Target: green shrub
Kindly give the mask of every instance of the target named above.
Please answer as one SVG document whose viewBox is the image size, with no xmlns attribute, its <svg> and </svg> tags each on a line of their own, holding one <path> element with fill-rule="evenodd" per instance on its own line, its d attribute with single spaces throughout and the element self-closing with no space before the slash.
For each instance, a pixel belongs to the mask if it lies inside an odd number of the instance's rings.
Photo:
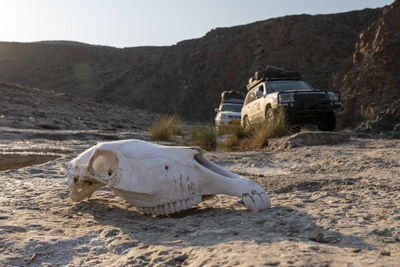
<svg viewBox="0 0 400 267">
<path fill-rule="evenodd" d="M 193 145 L 199 146 L 205 150 L 210 151 L 215 150 L 216 146 L 217 131 L 216 131 L 215 127 L 211 126 L 195 126 L 191 128 L 190 127 L 187 142 L 188 140 L 188 144 Z"/>
<path fill-rule="evenodd" d="M 173 116 L 163 117 L 159 120 L 155 121 L 150 128 L 150 134 L 152 139 L 155 140 L 171 140 L 171 139 L 173 135 L 177 135 L 182 133 L 182 123 L 180 119 L 177 115 L 171 115 Z"/>
</svg>

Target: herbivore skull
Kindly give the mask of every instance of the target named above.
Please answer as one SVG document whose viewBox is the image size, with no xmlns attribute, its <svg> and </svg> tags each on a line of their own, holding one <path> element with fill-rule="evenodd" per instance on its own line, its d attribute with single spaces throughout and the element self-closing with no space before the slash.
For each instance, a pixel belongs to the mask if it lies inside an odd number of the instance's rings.
<svg viewBox="0 0 400 267">
<path fill-rule="evenodd" d="M 90 197 L 95 190 L 107 185 L 119 196 L 136 206 L 139 211 L 149 215 L 164 215 L 185 210 L 216 194 L 224 194 L 241 197 L 246 207 L 251 210 L 265 209 L 270 207 L 270 201 L 266 192 L 261 187 L 251 180 L 241 177 L 219 166 L 205 158 L 200 148 L 163 146 L 137 140 L 123 140 L 111 142 L 103 142 L 85 151 L 67 164 L 67 174 L 69 181 L 71 199 L 76 202 Z"/>
</svg>

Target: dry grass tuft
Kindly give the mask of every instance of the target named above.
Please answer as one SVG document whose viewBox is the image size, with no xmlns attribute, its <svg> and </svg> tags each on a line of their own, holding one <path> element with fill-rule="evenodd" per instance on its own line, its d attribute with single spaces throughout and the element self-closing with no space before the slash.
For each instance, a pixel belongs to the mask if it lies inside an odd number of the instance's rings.
<svg viewBox="0 0 400 267">
<path fill-rule="evenodd" d="M 250 134 L 241 139 L 239 143 L 239 149 L 242 150 L 258 149 L 263 147 L 268 146 L 268 140 L 271 138 L 275 138 L 287 135 L 290 131 L 289 124 L 288 126 L 286 113 L 284 109 L 278 109 L 274 114 L 272 119 L 266 123 L 252 127 L 251 129 L 247 130 Z"/>
<path fill-rule="evenodd" d="M 221 128 L 221 127 L 218 129 L 217 134 L 219 136 L 227 135 L 227 137 L 222 142 L 218 144 L 218 148 L 219 148 L 225 151 L 235 151 L 240 150 L 239 147 L 242 140 L 247 138 L 252 135 L 254 129 L 252 128 L 245 129 L 241 127 L 237 126 L 228 126 Z"/>
<path fill-rule="evenodd" d="M 153 140 L 171 140 L 171 139 L 173 135 L 177 135 L 182 133 L 182 123 L 180 119 L 177 115 L 171 115 L 173 116 L 164 117 L 159 120 L 155 121 L 152 125 L 150 129 L 150 135 Z"/>
<path fill-rule="evenodd" d="M 289 134 L 290 130 L 287 123 L 285 110 L 284 109 L 275 111 L 273 118 L 267 123 L 250 127 L 245 129 L 241 127 L 223 126 L 217 129 L 213 126 L 194 126 L 190 128 L 186 140 L 186 144 L 198 146 L 207 151 L 213 151 L 217 148 L 227 151 L 243 151 L 262 148 L 268 145 L 268 140 L 271 138 L 275 138 Z M 182 124 L 177 116 L 170 116 L 155 122 L 151 128 L 151 137 L 156 140 L 170 140 L 174 134 L 178 134 L 182 132 Z M 217 143 L 217 139 L 219 136 L 223 136 L 219 142 Z"/>
<path fill-rule="evenodd" d="M 264 147 L 268 145 L 268 140 L 271 138 L 275 138 L 283 136 L 289 134 L 290 129 L 287 122 L 287 118 L 286 113 L 284 109 L 278 109 L 274 114 L 273 118 L 270 121 L 255 128 L 254 133 L 252 136 L 250 144 L 250 148 L 260 148 Z"/>
</svg>

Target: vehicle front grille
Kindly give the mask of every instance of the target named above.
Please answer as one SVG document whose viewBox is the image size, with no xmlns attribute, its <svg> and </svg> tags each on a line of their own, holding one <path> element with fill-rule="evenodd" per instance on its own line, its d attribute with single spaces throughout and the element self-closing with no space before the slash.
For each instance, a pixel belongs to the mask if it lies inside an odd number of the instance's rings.
<svg viewBox="0 0 400 267">
<path fill-rule="evenodd" d="M 306 92 L 302 93 L 296 93 L 294 96 L 295 102 L 298 103 L 318 103 L 325 102 L 328 100 L 326 94 L 323 92 Z"/>
<path fill-rule="evenodd" d="M 240 120 L 241 118 L 241 116 L 239 115 L 229 115 L 228 117 L 229 119 L 233 119 Z"/>
</svg>

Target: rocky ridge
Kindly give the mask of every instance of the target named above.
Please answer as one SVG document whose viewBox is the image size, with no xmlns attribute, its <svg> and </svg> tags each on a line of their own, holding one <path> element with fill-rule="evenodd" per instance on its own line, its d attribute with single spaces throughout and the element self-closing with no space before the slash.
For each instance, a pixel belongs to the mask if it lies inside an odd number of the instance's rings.
<svg viewBox="0 0 400 267">
<path fill-rule="evenodd" d="M 400 20 L 400 1 L 396 0 L 393 4 L 385 8 L 380 19 L 375 22 L 365 31 L 361 33 L 359 39 L 356 44 L 356 50 L 353 55 L 351 66 L 344 75 L 336 77 L 341 92 L 344 98 L 344 109 L 341 115 L 343 125 L 353 125 L 360 121 L 373 121 L 365 125 L 368 130 L 374 133 L 385 131 L 395 130 L 395 126 L 400 122 L 400 78 L 398 74 L 400 69 L 400 62 L 398 59 L 400 56 L 400 29 L 398 23 Z"/>
<path fill-rule="evenodd" d="M 213 107 L 218 104 L 220 93 L 225 90 L 240 90 L 245 88 L 246 82 L 252 73 L 267 64 L 299 70 L 315 88 L 332 89 L 334 76 L 343 69 L 343 65 L 351 56 L 360 33 L 377 20 L 382 13 L 382 9 L 365 9 L 365 10 L 329 15 L 299 15 L 276 18 L 235 27 L 214 29 L 201 38 L 184 41 L 168 47 L 138 47 L 121 49 L 62 42 L 16 43 L 0 43 L 0 81 L 22 84 L 26 86 L 52 90 L 79 97 L 83 96 L 94 97 L 104 102 L 116 103 L 159 112 L 176 112 L 187 118 L 204 120 L 213 117 Z"/>
</svg>

